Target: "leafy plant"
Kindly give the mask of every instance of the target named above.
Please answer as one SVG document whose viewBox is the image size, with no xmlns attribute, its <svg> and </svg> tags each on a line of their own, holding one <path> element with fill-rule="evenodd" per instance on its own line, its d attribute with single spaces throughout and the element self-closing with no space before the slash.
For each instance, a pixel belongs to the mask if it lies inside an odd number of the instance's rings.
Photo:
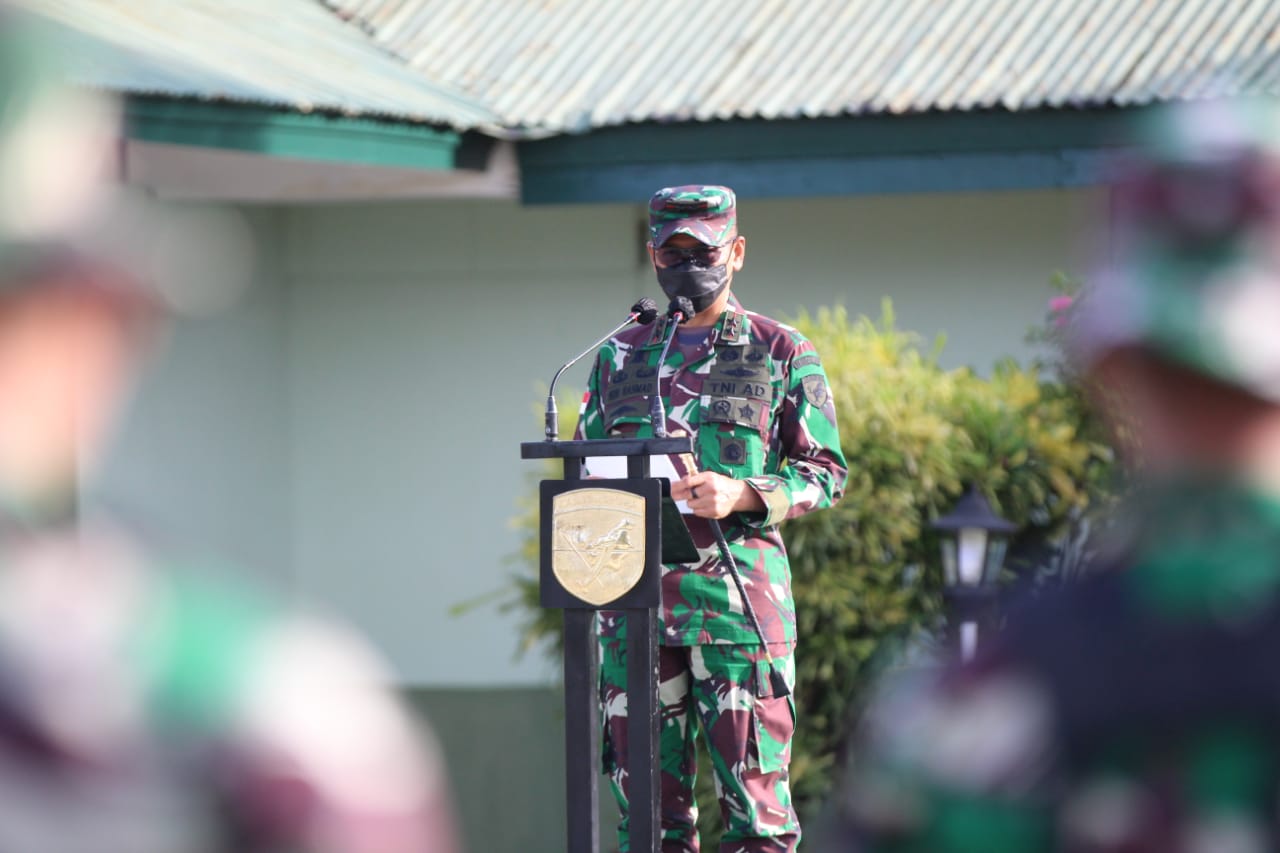
<svg viewBox="0 0 1280 853">
<path fill-rule="evenodd" d="M 789 545 L 800 635 L 797 696 L 801 717 L 794 750 L 793 791 L 803 811 L 811 813 L 828 788 L 831 762 L 861 690 L 872 681 L 872 665 L 886 658 L 886 644 L 933 633 L 941 615 L 941 575 L 931 520 L 949 511 L 968 483 L 979 486 L 999 514 L 1019 525 L 1007 564 L 1030 576 L 1042 571 L 1043 561 L 1075 538 L 1090 509 L 1105 502 L 1112 489 L 1112 456 L 1103 428 L 1074 387 L 1040 368 L 1002 360 L 986 378 L 966 368 L 945 370 L 938 363 L 942 342 L 925 351 L 916 335 L 896 329 L 891 304 L 884 302 L 880 319 L 850 319 L 842 309 L 824 310 L 795 322 L 822 354 L 836 401 L 843 447 L 851 467 L 845 496 L 834 509 L 791 521 L 784 532 Z"/>
</svg>

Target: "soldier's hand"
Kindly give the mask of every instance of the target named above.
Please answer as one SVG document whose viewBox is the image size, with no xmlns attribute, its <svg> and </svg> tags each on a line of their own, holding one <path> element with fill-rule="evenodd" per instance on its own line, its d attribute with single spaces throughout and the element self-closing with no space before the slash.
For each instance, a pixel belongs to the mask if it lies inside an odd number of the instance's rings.
<svg viewBox="0 0 1280 853">
<path fill-rule="evenodd" d="M 713 472 L 696 472 L 672 483 L 671 495 L 676 500 L 684 500 L 693 514 L 700 517 L 717 519 L 726 517 L 736 511 L 758 511 L 764 509 L 763 502 L 757 493 L 744 481 L 738 480 Z"/>
</svg>

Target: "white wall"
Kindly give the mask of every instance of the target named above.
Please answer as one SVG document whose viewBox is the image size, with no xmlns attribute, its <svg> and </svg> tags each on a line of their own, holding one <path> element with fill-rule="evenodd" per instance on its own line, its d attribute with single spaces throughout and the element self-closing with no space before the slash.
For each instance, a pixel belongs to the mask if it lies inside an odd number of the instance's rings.
<svg viewBox="0 0 1280 853">
<path fill-rule="evenodd" d="M 491 593 L 504 594 L 517 567 L 503 562 L 518 546 L 508 520 L 534 466 L 519 459 L 518 442 L 541 438 L 538 382 L 546 383 L 557 365 L 600 335 L 637 295 L 634 212 L 626 209 L 519 210 L 510 204 L 470 203 L 443 205 L 383 205 L 295 210 L 290 218 L 289 237 L 294 531 L 297 572 L 306 588 L 340 603 L 388 649 L 401 672 L 414 682 L 460 684 L 512 683 L 546 678 L 548 667 L 534 658 L 514 662 L 513 620 L 488 607 L 457 617 L 448 615 L 449 606 Z"/>
<path fill-rule="evenodd" d="M 942 360 L 948 366 L 969 365 L 983 371 L 1004 355 L 1026 355 L 1023 337 L 1029 326 L 1043 321 L 1050 295 L 1049 279 L 1056 270 L 1084 273 L 1081 227 L 1099 207 L 1100 193 L 1076 190 L 979 194 L 909 195 L 742 204 L 741 231 L 748 236 L 748 264 L 735 288 L 747 306 L 766 313 L 793 314 L 799 306 L 814 307 L 842 302 L 850 312 L 879 316 L 881 297 L 892 297 L 899 327 L 919 332 L 929 344 L 940 331 L 948 337 Z"/>
<path fill-rule="evenodd" d="M 292 565 L 289 506 L 287 436 L 288 389 L 286 384 L 283 291 L 277 269 L 281 215 L 268 208 L 247 212 L 257 269 L 250 289 L 234 307 L 208 318 L 180 317 L 175 323 L 169 341 L 143 376 L 104 465 L 88 492 L 155 536 L 174 554 L 208 556 L 285 583 Z"/>
<path fill-rule="evenodd" d="M 510 202 L 437 202 L 292 208 L 286 213 L 283 274 L 288 284 L 288 460 L 293 570 L 301 588 L 332 601 L 369 631 L 409 683 L 456 686 L 544 681 L 551 669 L 539 659 L 513 660 L 517 617 L 488 606 L 451 616 L 450 606 L 503 590 L 520 567 L 509 562 L 519 542 L 508 523 L 538 466 L 519 460 L 518 444 L 541 438 L 540 405 L 554 368 L 612 326 L 639 295 L 661 296 L 642 260 L 642 205 L 521 208 Z M 1001 355 L 1021 353 L 1023 332 L 1044 315 L 1049 275 L 1057 269 L 1079 270 L 1075 233 L 1093 198 L 1080 190 L 1012 193 L 743 202 L 740 215 L 749 257 L 735 287 L 747 307 L 780 315 L 842 301 L 852 312 L 878 313 L 882 295 L 894 298 L 900 326 L 931 337 L 948 332 L 944 362 L 985 368 Z M 582 388 L 586 361 L 561 381 Z"/>
</svg>

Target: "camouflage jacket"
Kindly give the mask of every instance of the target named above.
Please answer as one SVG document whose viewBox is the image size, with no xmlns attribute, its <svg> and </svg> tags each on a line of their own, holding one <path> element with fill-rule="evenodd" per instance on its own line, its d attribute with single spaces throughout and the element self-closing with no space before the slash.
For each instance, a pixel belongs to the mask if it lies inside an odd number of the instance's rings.
<svg viewBox="0 0 1280 853">
<path fill-rule="evenodd" d="M 725 534 L 768 643 L 794 643 L 795 621 L 788 560 L 778 525 L 785 519 L 833 505 L 843 493 L 847 470 L 840 443 L 831 391 L 819 357 L 812 344 L 795 329 L 745 309 L 732 300 L 702 346 L 690 350 L 673 347 L 661 369 L 661 389 L 670 435 L 692 434 L 697 468 L 748 481 L 764 500 L 765 512 L 736 513 L 723 521 Z M 685 516 L 700 557 L 695 563 L 665 565 L 662 581 L 662 642 L 667 645 L 758 642 L 731 577 L 721 559 L 709 520 Z M 652 437 L 649 403 L 666 328 L 663 318 L 649 326 L 634 327 L 619 334 L 602 348 L 592 371 L 577 435 L 589 439 L 625 436 Z M 602 636 L 621 636 L 621 614 L 601 611 L 600 629 Z"/>
<path fill-rule="evenodd" d="M 1159 508 L 1160 519 L 1127 556 L 1110 559 L 1088 577 L 1014 607 L 1005 629 L 970 663 L 939 674 L 900 674 L 873 702 L 853 751 L 856 759 L 837 798 L 840 818 L 818 851 L 918 851 L 924 853 L 1069 851 L 1073 853 L 1186 853 L 1280 850 L 1280 681 L 1274 676 L 1280 634 L 1280 503 L 1246 494 L 1215 493 L 1203 501 L 1185 492 Z"/>
<path fill-rule="evenodd" d="M 455 853 L 459 848 L 438 744 L 382 684 L 387 677 L 364 642 L 340 625 L 284 607 L 265 593 L 220 571 L 189 565 L 159 565 L 132 537 L 101 521 L 62 528 L 0 529 L 0 791 L 0 849 L 151 853 L 288 850 L 363 851 L 433 851 Z"/>
</svg>

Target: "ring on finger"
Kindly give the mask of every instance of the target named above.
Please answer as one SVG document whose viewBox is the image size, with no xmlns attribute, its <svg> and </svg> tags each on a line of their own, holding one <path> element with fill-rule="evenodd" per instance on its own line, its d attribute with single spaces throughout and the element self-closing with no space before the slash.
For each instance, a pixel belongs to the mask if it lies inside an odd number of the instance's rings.
<svg viewBox="0 0 1280 853">
<path fill-rule="evenodd" d="M 696 488 L 691 488 L 691 497 L 695 499 L 697 498 L 697 495 Z"/>
</svg>

